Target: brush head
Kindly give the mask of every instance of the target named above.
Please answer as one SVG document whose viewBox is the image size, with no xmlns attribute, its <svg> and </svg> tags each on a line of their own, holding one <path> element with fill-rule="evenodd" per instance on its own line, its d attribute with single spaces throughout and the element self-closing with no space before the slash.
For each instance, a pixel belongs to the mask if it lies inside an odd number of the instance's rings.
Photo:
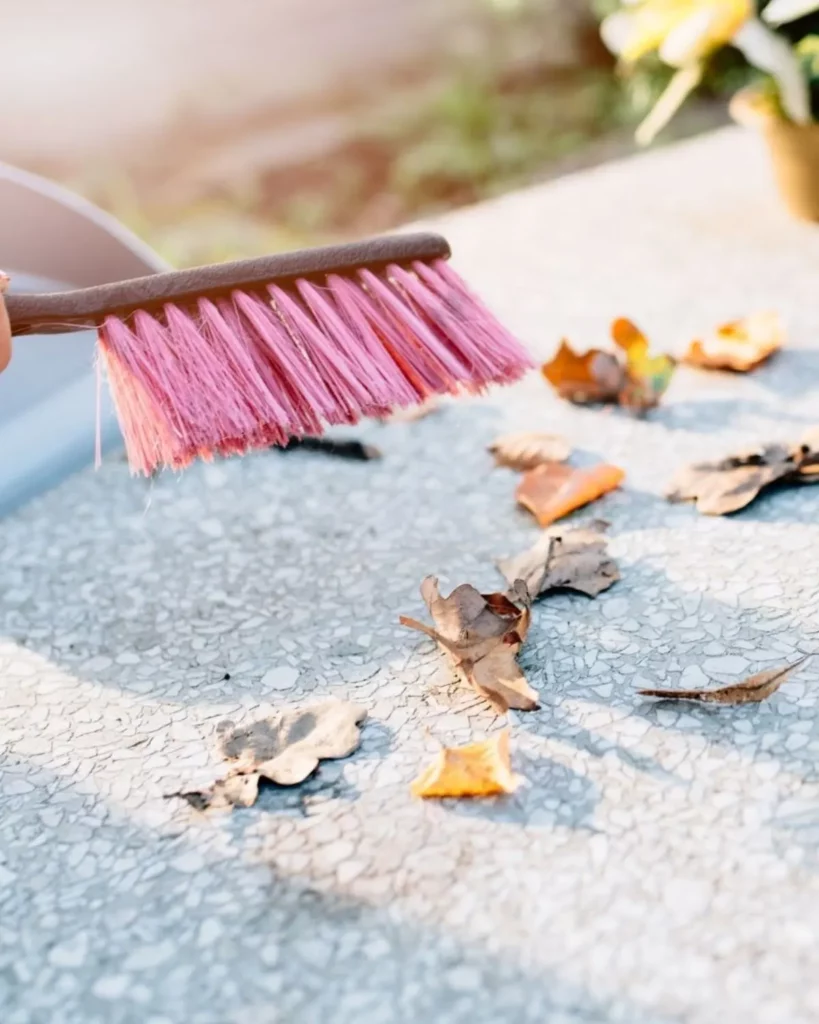
<svg viewBox="0 0 819 1024">
<path fill-rule="evenodd" d="M 47 296 L 12 296 L 8 304 L 14 334 L 97 326 L 101 351 L 133 470 L 149 475 L 162 465 L 180 469 L 194 459 L 235 454 L 322 433 L 327 425 L 348 424 L 445 393 L 478 392 L 491 383 L 514 381 L 533 364 L 525 351 L 479 302 L 445 261 L 450 247 L 436 235 L 401 236 L 153 276 L 92 289 Z"/>
</svg>

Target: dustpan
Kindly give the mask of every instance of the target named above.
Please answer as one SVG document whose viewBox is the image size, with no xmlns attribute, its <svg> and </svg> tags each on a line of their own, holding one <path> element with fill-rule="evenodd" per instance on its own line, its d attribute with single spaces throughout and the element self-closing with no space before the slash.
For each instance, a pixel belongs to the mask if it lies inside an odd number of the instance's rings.
<svg viewBox="0 0 819 1024">
<path fill-rule="evenodd" d="M 93 364 L 96 333 L 92 331 L 83 334 L 34 336 L 17 346 L 10 366 L 0 377 L 0 516 L 93 462 L 95 452 L 97 387 Z M 0 267 L 12 276 L 12 290 L 51 291 L 68 287 L 86 287 L 149 274 L 169 269 L 164 261 L 118 221 L 75 194 L 33 174 L 0 163 Z M 119 429 L 107 393 L 103 392 L 100 425 L 103 444 L 109 451 L 121 444 Z"/>
</svg>

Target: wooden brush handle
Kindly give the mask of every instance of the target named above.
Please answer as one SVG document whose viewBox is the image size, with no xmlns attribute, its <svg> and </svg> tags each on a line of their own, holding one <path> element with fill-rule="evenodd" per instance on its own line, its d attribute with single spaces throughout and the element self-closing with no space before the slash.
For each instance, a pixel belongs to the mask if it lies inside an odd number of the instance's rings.
<svg viewBox="0 0 819 1024">
<path fill-rule="evenodd" d="M 6 294 L 6 304 L 13 335 L 61 333 L 99 327 L 109 315 L 126 316 L 138 309 L 149 310 L 169 302 L 189 303 L 199 298 L 227 294 L 234 290 L 256 290 L 271 282 L 283 283 L 298 278 L 323 278 L 330 274 L 348 274 L 360 268 L 376 269 L 388 264 L 449 258 L 450 248 L 444 237 L 429 233 L 418 233 L 373 238 L 365 241 L 309 249 L 158 274 L 66 292 L 35 294 Z"/>
</svg>

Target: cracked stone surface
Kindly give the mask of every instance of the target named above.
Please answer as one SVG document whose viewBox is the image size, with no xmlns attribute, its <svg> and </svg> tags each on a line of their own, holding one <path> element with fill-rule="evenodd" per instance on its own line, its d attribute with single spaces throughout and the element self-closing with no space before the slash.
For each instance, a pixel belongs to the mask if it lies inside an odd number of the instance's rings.
<svg viewBox="0 0 819 1024">
<path fill-rule="evenodd" d="M 819 660 L 809 663 L 766 704 L 734 708 L 670 705 L 637 698 L 638 686 L 720 684 L 819 649 L 819 487 L 773 493 L 731 519 L 708 519 L 660 497 L 676 465 L 756 441 L 795 437 L 819 418 L 819 307 L 815 301 L 819 234 L 782 214 L 755 140 L 734 130 L 512 196 L 446 219 L 459 268 L 544 358 L 563 333 L 582 346 L 602 340 L 610 317 L 629 314 L 663 346 L 754 308 L 777 308 L 790 324 L 789 350 L 747 379 L 680 370 L 662 407 L 644 420 L 561 404 L 538 377 L 415 423 L 356 430 L 386 452 L 382 462 L 351 464 L 304 453 L 264 454 L 141 483 L 116 461 L 76 477 L 3 522 L 0 546 L 0 1017 L 4 1024 L 230 1024 L 526 1021 L 535 1024 L 807 1024 L 819 1018 Z M 575 595 L 548 597 L 538 605 L 522 661 L 544 707 L 513 718 L 513 766 L 530 784 L 511 798 L 472 803 L 414 801 L 407 786 L 442 741 L 460 743 L 498 727 L 493 714 L 460 687 L 432 643 L 397 626 L 398 614 L 423 614 L 417 585 L 426 573 L 495 589 L 494 558 L 530 546 L 537 528 L 513 503 L 514 473 L 494 469 L 485 448 L 496 434 L 517 428 L 565 432 L 583 457 L 603 457 L 628 469 L 626 485 L 594 508 L 607 519 L 623 580 L 594 601 Z M 216 724 L 327 695 L 361 702 L 369 711 L 360 748 L 349 760 L 325 764 L 299 791 L 266 791 L 255 808 L 208 820 L 165 793 L 214 778 Z"/>
</svg>

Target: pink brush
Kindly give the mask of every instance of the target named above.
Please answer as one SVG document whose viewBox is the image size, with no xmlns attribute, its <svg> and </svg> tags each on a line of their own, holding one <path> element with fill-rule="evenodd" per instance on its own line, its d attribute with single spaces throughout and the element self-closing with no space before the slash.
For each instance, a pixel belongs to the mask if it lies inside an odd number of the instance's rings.
<svg viewBox="0 0 819 1024">
<path fill-rule="evenodd" d="M 382 416 L 392 409 L 424 401 L 434 394 L 479 391 L 492 382 L 514 382 L 533 364 L 522 346 L 499 324 L 445 262 L 450 253 L 446 240 L 434 235 L 417 233 L 161 274 L 64 293 L 8 295 L 7 306 L 13 334 L 54 333 L 96 327 L 132 470 L 150 474 L 159 466 L 183 467 L 199 456 L 227 455 L 321 433 L 326 425 L 354 423 L 363 416 Z"/>
</svg>

